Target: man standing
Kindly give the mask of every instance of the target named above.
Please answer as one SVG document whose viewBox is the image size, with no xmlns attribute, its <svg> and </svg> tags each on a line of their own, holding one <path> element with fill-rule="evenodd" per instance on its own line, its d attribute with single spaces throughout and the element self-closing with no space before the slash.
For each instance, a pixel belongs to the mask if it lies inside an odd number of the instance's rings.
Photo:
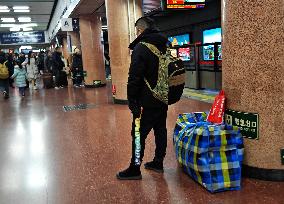
<svg viewBox="0 0 284 204">
<path fill-rule="evenodd" d="M 146 84 L 144 79 L 146 79 L 150 85 L 152 87 L 156 86 L 158 78 L 159 61 L 158 57 L 151 52 L 145 45 L 141 44 L 142 42 L 151 44 L 158 48 L 162 53 L 165 53 L 167 48 L 167 38 L 160 34 L 158 32 L 154 27 L 153 20 L 147 17 L 139 18 L 135 24 L 137 35 L 138 37 L 130 44 L 129 48 L 133 50 L 132 54 L 127 87 L 127 93 L 129 104 L 129 108 L 133 114 L 132 135 L 132 156 L 129 168 L 117 174 L 117 178 L 123 180 L 136 180 L 142 178 L 140 168 L 143 159 L 145 146 L 145 141 L 152 128 L 154 130 L 156 147 L 155 154 L 153 161 L 149 162 L 144 165 L 146 169 L 153 170 L 157 172 L 163 172 L 163 161 L 166 154 L 167 140 L 167 135 L 166 122 L 168 106 L 154 97 Z"/>
<path fill-rule="evenodd" d="M 76 87 L 78 88 L 83 86 L 83 67 L 81 51 L 80 52 L 79 48 L 75 48 L 74 51 L 72 62 L 72 67 L 73 83 L 74 87 Z"/>
<path fill-rule="evenodd" d="M 54 52 L 52 56 L 52 68 L 54 72 L 53 74 L 55 75 L 55 89 L 58 89 L 63 87 L 62 80 L 62 73 L 63 69 L 65 66 L 64 62 L 63 62 L 61 57 L 62 55 L 62 51 L 61 47 L 56 47 Z"/>
</svg>

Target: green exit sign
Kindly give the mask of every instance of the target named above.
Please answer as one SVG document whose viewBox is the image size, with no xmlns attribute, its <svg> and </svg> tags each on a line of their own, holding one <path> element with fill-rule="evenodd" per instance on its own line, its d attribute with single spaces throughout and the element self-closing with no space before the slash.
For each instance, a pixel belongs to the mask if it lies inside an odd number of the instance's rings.
<svg viewBox="0 0 284 204">
<path fill-rule="evenodd" d="M 225 115 L 226 123 L 230 125 L 237 126 L 239 127 L 243 136 L 243 137 L 251 139 L 259 139 L 259 115 L 254 113 L 239 112 L 237 111 L 227 109 L 225 112 Z"/>
</svg>

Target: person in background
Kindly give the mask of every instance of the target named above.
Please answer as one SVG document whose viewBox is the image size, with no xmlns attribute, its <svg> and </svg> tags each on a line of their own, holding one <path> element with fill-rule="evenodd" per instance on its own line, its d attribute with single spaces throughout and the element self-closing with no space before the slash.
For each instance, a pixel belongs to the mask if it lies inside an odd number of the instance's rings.
<svg viewBox="0 0 284 204">
<path fill-rule="evenodd" d="M 45 69 L 44 67 L 45 71 L 46 72 L 51 73 L 52 71 L 52 55 L 51 51 L 47 51 L 46 57 L 45 60 Z"/>
<path fill-rule="evenodd" d="M 14 69 L 14 74 L 10 77 L 13 79 L 15 79 L 16 88 L 17 87 L 19 88 L 19 92 L 20 96 L 25 97 L 25 88 L 27 84 L 26 85 L 27 73 L 25 69 L 25 67 L 24 69 L 20 60 L 18 60 L 13 64 L 15 64 Z"/>
<path fill-rule="evenodd" d="M 14 63 L 17 59 L 18 61 L 19 55 L 18 53 L 14 53 L 13 57 Z"/>
<path fill-rule="evenodd" d="M 13 86 L 14 80 L 10 77 L 13 75 L 14 71 L 14 63 L 13 54 L 8 54 L 7 60 L 7 64 L 6 64 L 8 68 L 9 72 L 9 84 L 11 88 L 14 88 L 14 84 Z"/>
<path fill-rule="evenodd" d="M 33 52 L 29 52 L 28 59 L 27 57 L 24 63 L 22 63 L 22 66 L 26 66 L 27 72 L 27 77 L 29 81 L 30 84 L 29 87 L 35 90 L 37 90 L 39 85 L 39 73 L 38 68 L 36 64 L 36 60 L 35 55 Z"/>
<path fill-rule="evenodd" d="M 63 70 L 65 66 L 64 62 L 63 62 L 61 57 L 62 55 L 62 51 L 61 47 L 56 47 L 54 52 L 52 56 L 52 63 L 53 73 L 55 77 L 55 89 L 63 88 L 64 87 L 60 80 L 61 73 Z"/>
<path fill-rule="evenodd" d="M 7 79 L 0 79 L 0 88 L 3 94 L 4 98 L 4 99 L 8 99 L 9 97 L 9 77 L 8 75 Z M 7 64 L 7 61 L 5 57 L 5 53 L 1 51 L 0 52 L 0 65 L 1 67 L 5 67 L 8 68 L 6 64 Z"/>
<path fill-rule="evenodd" d="M 25 54 L 21 53 L 20 53 L 18 57 L 18 61 L 19 59 L 21 63 L 25 62 L 26 58 Z"/>
<path fill-rule="evenodd" d="M 43 74 L 44 66 L 44 52 L 42 51 L 41 50 L 37 57 L 37 64 L 38 70 L 40 74 Z"/>
<path fill-rule="evenodd" d="M 107 80 L 111 80 L 111 73 L 110 62 L 110 58 L 108 53 L 106 53 L 104 54 L 105 58 L 105 64 L 106 78 Z"/>
<path fill-rule="evenodd" d="M 72 73 L 73 83 L 74 87 L 79 88 L 85 86 L 82 84 L 83 80 L 83 71 L 82 56 L 80 50 L 77 48 L 74 49 L 74 50 L 72 66 Z"/>
</svg>

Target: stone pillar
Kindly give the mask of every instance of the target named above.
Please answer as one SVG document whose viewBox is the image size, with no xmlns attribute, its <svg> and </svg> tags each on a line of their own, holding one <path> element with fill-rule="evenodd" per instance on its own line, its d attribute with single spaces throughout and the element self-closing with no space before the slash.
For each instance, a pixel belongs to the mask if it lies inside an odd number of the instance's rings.
<svg viewBox="0 0 284 204">
<path fill-rule="evenodd" d="M 260 133 L 259 140 L 255 140 L 245 139 L 245 164 L 243 172 L 249 176 L 262 179 L 273 180 L 284 180 L 284 165 L 281 165 L 280 150 L 284 148 L 284 86 L 284 35 L 284 26 L 283 1 L 261 0 L 257 1 L 245 0 L 240 1 L 224 0 L 222 4 L 223 49 L 223 61 L 222 65 L 223 75 L 223 86 L 227 96 L 227 105 L 229 109 L 254 113 L 259 113 L 260 129 Z"/>
<path fill-rule="evenodd" d="M 72 32 L 67 32 L 67 35 L 69 35 L 71 39 L 71 45 L 73 49 L 72 50 L 73 53 L 75 47 L 79 48 L 81 51 L 81 47 L 80 36 L 79 32 L 74 31 Z"/>
<path fill-rule="evenodd" d="M 103 52 L 103 46 L 101 43 L 101 21 L 99 16 L 95 15 L 89 15 L 85 16 L 80 16 L 80 35 L 81 45 L 83 64 L 84 70 L 87 71 L 87 76 L 85 79 L 86 86 L 93 86 L 93 80 L 101 80 L 103 84 L 106 82 L 105 71 L 104 59 Z"/>
<path fill-rule="evenodd" d="M 112 82 L 116 87 L 116 95 L 115 97 L 116 101 L 127 100 L 127 83 L 128 73 L 130 62 L 130 51 L 128 48 L 129 44 L 135 39 L 135 30 L 134 26 L 135 22 L 138 18 L 142 16 L 142 0 L 106 0 L 106 4 L 108 24 L 108 31 L 109 43 L 110 57 L 112 77 Z"/>
<path fill-rule="evenodd" d="M 62 42 L 62 50 L 63 54 L 62 52 L 64 58 L 67 59 L 69 59 L 71 53 L 69 53 L 68 48 L 67 38 L 64 37 L 62 40 L 63 44 Z"/>
</svg>

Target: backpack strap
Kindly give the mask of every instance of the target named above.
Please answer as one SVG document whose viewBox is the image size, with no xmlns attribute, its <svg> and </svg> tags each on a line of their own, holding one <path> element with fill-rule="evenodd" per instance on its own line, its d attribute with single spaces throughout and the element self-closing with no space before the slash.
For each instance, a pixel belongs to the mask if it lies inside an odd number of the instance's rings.
<svg viewBox="0 0 284 204">
<path fill-rule="evenodd" d="M 159 49 L 154 45 L 149 43 L 141 42 L 141 44 L 145 46 L 153 53 L 158 57 L 162 56 L 161 55 L 161 53 Z"/>
</svg>

